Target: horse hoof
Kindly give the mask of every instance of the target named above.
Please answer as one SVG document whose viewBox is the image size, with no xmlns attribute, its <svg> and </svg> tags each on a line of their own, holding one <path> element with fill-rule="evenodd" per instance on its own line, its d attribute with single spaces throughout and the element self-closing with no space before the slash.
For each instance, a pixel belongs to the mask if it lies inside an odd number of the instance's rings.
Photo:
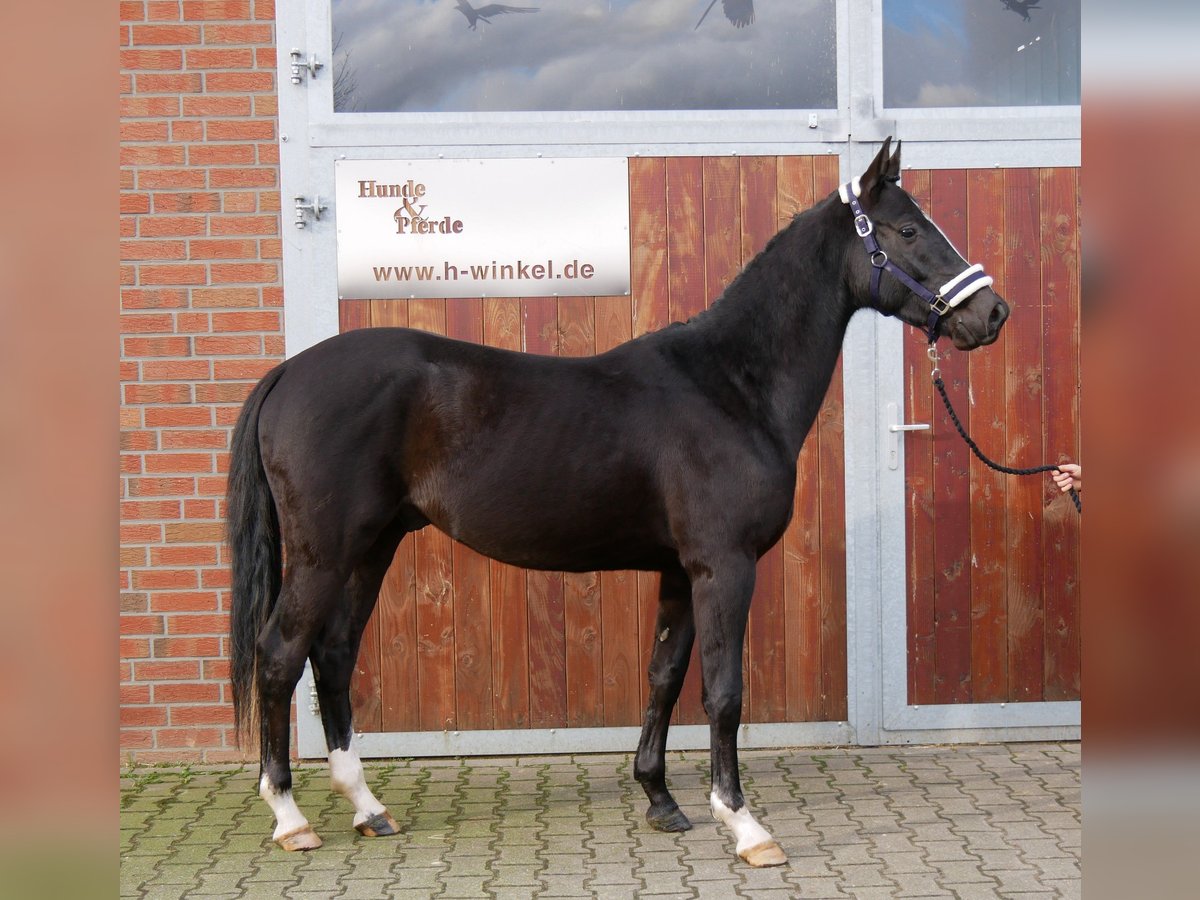
<svg viewBox="0 0 1200 900">
<path fill-rule="evenodd" d="M 366 837 L 378 837 L 394 835 L 400 831 L 397 823 L 386 810 L 354 826 L 357 832 Z"/>
<path fill-rule="evenodd" d="M 322 845 L 322 841 L 309 824 L 274 839 L 276 843 L 286 851 L 304 851 L 317 849 Z"/>
<path fill-rule="evenodd" d="M 739 852 L 739 856 L 750 865 L 756 867 L 769 867 L 782 865 L 787 862 L 787 858 L 779 845 L 773 840 L 758 844 L 743 851 Z"/>
<path fill-rule="evenodd" d="M 646 820 L 653 829 L 664 832 L 682 832 L 692 829 L 692 824 L 688 818 L 676 805 L 672 808 L 659 810 L 652 806 L 646 813 Z"/>
</svg>

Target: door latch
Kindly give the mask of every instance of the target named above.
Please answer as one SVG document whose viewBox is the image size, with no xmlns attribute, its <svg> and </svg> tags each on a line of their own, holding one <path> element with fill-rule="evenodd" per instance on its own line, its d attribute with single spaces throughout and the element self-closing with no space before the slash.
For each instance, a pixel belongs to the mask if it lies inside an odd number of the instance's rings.
<svg viewBox="0 0 1200 900">
<path fill-rule="evenodd" d="M 319 197 L 314 195 L 312 202 L 307 202 L 303 196 L 294 197 L 295 215 L 294 223 L 297 228 L 305 228 L 307 223 L 304 216 L 311 215 L 315 221 L 320 221 L 322 211 L 327 210 L 327 206 L 321 203 Z"/>
<path fill-rule="evenodd" d="M 308 77 L 315 79 L 319 69 L 323 67 L 323 63 L 319 62 L 315 55 L 310 54 L 306 61 L 302 50 L 294 48 L 290 51 L 291 63 L 291 80 L 293 84 L 300 85 L 304 79 L 303 69 L 308 71 Z"/>
<path fill-rule="evenodd" d="M 898 468 L 899 460 L 899 445 L 901 433 L 908 432 L 929 430 L 932 426 L 928 423 L 901 424 L 898 404 L 893 402 L 887 404 L 888 428 L 888 467 L 894 470 Z"/>
</svg>

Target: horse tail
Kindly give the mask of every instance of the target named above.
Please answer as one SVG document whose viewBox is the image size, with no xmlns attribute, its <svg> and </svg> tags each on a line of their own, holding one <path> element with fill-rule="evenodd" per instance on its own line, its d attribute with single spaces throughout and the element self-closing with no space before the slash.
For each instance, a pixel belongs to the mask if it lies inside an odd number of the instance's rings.
<svg viewBox="0 0 1200 900">
<path fill-rule="evenodd" d="M 230 672 L 237 744 L 251 743 L 258 732 L 259 692 L 257 681 L 257 639 L 276 602 L 282 582 L 282 541 L 274 498 L 262 464 L 258 429 L 260 412 L 264 401 L 283 373 L 286 364 L 281 364 L 264 376 L 247 398 L 232 435 L 227 494 L 227 532 L 232 568 L 230 640 Z"/>
</svg>

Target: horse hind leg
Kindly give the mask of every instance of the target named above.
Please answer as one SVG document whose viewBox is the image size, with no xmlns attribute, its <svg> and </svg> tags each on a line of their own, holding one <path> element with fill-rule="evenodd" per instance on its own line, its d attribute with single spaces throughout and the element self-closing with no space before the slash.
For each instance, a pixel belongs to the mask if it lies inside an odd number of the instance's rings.
<svg viewBox="0 0 1200 900">
<path fill-rule="evenodd" d="M 663 573 L 652 655 L 648 671 L 650 690 L 649 699 L 635 761 L 634 773 L 651 803 L 645 818 L 656 831 L 675 832 L 689 830 L 692 825 L 667 788 L 665 777 L 665 750 L 670 717 L 678 698 L 687 669 L 695 634 L 689 583 L 683 571 Z"/>
<path fill-rule="evenodd" d="M 383 539 L 371 556 L 355 570 L 345 588 L 345 603 L 340 604 L 313 646 L 312 655 L 314 675 L 329 758 L 332 787 L 354 806 L 353 827 L 366 837 L 390 836 L 399 833 L 399 826 L 366 784 L 364 769 L 355 746 L 349 688 L 363 632 L 376 602 L 383 578 L 392 559 L 398 540 Z"/>
</svg>

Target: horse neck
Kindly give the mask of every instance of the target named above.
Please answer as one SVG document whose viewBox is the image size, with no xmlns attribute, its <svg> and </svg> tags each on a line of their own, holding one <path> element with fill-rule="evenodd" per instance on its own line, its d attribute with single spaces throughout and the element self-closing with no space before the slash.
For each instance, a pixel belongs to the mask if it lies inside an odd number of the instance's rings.
<svg viewBox="0 0 1200 900">
<path fill-rule="evenodd" d="M 831 379 L 854 306 L 844 281 L 844 261 L 854 232 L 839 219 L 836 196 L 800 215 L 755 257 L 710 309 L 688 323 L 701 349 L 702 376 L 725 396 L 734 391 L 761 426 L 766 427 L 794 460 L 818 412 Z"/>
</svg>

